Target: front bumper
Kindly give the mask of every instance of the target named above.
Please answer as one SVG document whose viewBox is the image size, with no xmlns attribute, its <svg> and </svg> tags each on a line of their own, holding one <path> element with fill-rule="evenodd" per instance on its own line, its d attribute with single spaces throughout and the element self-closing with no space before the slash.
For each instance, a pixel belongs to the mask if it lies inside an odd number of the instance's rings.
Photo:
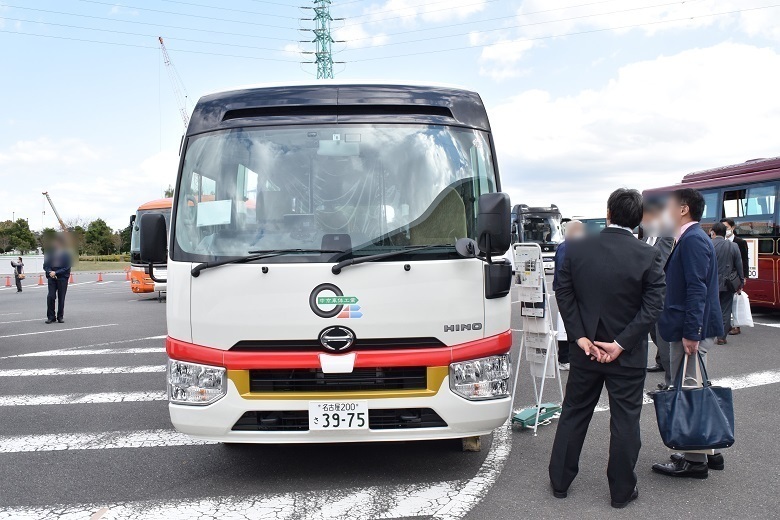
<svg viewBox="0 0 780 520">
<path fill-rule="evenodd" d="M 369 409 L 432 408 L 446 423 L 447 427 L 382 430 L 361 430 L 327 431 L 317 430 L 289 432 L 285 431 L 233 431 L 232 427 L 246 411 L 285 411 L 308 410 L 308 400 L 286 399 L 254 400 L 243 399 L 232 380 L 228 382 L 227 396 L 214 403 L 205 407 L 169 404 L 169 410 L 172 423 L 178 431 L 203 440 L 236 443 L 328 443 L 423 440 L 460 438 L 487 434 L 505 422 L 511 411 L 511 397 L 486 401 L 468 401 L 452 393 L 446 378 L 434 396 L 426 397 L 378 398 L 368 399 Z M 339 400 L 337 396 L 329 397 L 325 394 L 317 400 Z"/>
<path fill-rule="evenodd" d="M 412 395 L 397 393 L 355 395 L 341 392 L 319 392 L 315 395 L 297 395 L 293 393 L 252 394 L 245 379 L 246 370 L 256 367 L 281 367 L 292 363 L 299 368 L 319 368 L 318 353 L 243 353 L 217 350 L 183 343 L 169 338 L 167 350 L 170 358 L 228 367 L 227 394 L 214 403 L 206 406 L 169 404 L 170 419 L 177 430 L 202 440 L 236 443 L 319 443 L 422 440 L 460 438 L 487 434 L 505 422 L 511 412 L 511 396 L 495 400 L 469 401 L 451 392 L 446 374 L 449 363 L 509 352 L 511 345 L 511 331 L 496 336 L 456 347 L 397 351 L 357 351 L 356 366 L 429 366 L 429 373 L 427 390 L 409 391 Z M 239 431 L 232 428 L 246 412 L 308 411 L 310 400 L 325 401 L 342 401 L 366 398 L 369 410 L 432 409 L 447 425 L 439 427 L 349 430 L 260 431 Z M 439 370 L 442 377 L 432 384 L 432 374 Z"/>
</svg>

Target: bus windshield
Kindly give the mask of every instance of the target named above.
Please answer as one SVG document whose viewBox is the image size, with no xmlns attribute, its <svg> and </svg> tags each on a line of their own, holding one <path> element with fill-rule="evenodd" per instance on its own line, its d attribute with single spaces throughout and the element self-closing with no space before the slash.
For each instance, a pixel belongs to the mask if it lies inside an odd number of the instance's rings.
<svg viewBox="0 0 780 520">
<path fill-rule="evenodd" d="M 164 215 L 168 229 L 170 226 L 171 208 L 163 208 L 161 209 L 157 209 L 137 210 L 136 217 L 131 230 L 131 242 L 130 249 L 131 253 L 140 253 L 140 221 L 142 215 L 150 213 L 159 213 Z"/>
<path fill-rule="evenodd" d="M 481 194 L 497 191 L 490 141 L 487 132 L 439 125 L 383 124 L 344 125 L 230 129 L 212 132 L 188 140 L 178 189 L 173 259 L 188 261 L 201 261 L 228 256 L 247 256 L 252 251 L 300 250 L 301 255 L 284 255 L 268 261 L 287 261 L 305 255 L 307 261 L 328 261 L 333 255 L 321 259 L 316 250 L 352 251 L 355 256 L 395 250 L 418 245 L 453 245 L 458 238 L 476 238 L 476 202 Z M 441 247 L 414 252 L 415 258 L 441 254 Z"/>
<path fill-rule="evenodd" d="M 553 217 L 536 216 L 532 217 L 528 216 L 524 216 L 522 222 L 522 241 L 543 244 L 553 244 L 560 243 L 562 238 L 559 220 Z"/>
</svg>

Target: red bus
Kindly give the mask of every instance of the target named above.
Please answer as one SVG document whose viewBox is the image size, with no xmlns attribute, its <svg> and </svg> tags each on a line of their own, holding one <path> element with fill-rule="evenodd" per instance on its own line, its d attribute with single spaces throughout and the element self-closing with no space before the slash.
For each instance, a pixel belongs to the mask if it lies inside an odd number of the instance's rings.
<svg viewBox="0 0 780 520">
<path fill-rule="evenodd" d="M 702 220 L 703 227 L 708 230 L 715 223 L 724 218 L 732 218 L 736 224 L 736 234 L 748 241 L 750 262 L 750 275 L 745 288 L 754 306 L 780 308 L 780 217 L 777 199 L 780 186 L 780 156 L 775 158 L 750 160 L 744 163 L 695 172 L 684 176 L 680 184 L 644 191 L 645 196 L 657 196 L 678 188 L 694 188 L 701 192 L 705 200 L 705 211 Z"/>
</svg>

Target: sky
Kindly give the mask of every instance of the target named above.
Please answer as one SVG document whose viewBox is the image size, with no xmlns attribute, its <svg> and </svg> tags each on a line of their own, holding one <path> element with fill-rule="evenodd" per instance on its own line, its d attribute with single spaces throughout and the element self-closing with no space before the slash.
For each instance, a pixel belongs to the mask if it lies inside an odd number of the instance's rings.
<svg viewBox="0 0 780 520">
<path fill-rule="evenodd" d="M 451 83 L 480 92 L 492 123 L 502 184 L 515 204 L 558 205 L 565 216 L 603 217 L 606 198 L 615 187 L 649 188 L 676 183 L 688 172 L 780 154 L 776 128 L 780 115 L 780 4 L 772 0 L 381 0 L 332 0 L 333 23 L 336 78 Z M 202 94 L 246 84 L 315 81 L 310 52 L 312 0 L 126 0 L 0 0 L 0 219 L 27 218 L 33 230 L 58 224 L 40 192 L 48 191 L 65 221 L 104 218 L 113 229 L 125 227 L 139 205 L 160 196 L 175 180 L 183 123 L 157 38 L 162 35 L 185 92 L 189 112 Z"/>
</svg>

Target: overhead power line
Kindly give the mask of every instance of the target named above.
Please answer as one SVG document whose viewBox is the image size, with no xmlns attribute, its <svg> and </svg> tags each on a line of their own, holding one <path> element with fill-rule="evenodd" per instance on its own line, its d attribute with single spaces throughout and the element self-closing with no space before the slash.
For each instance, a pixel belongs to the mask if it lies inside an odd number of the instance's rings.
<svg viewBox="0 0 780 520">
<path fill-rule="evenodd" d="M 357 19 L 375 16 L 379 14 L 408 11 L 412 9 L 417 9 L 445 3 L 452 4 L 452 0 L 441 0 L 434 2 L 425 2 L 417 5 L 409 6 L 405 8 L 401 8 L 386 10 L 381 10 L 354 16 L 350 16 L 350 19 Z M 378 19 L 370 21 L 372 22 L 379 22 L 403 18 L 414 17 L 427 14 L 458 9 L 477 4 L 457 4 L 457 5 L 439 9 L 422 11 L 417 13 Z M 482 5 L 498 1 L 499 0 L 486 0 L 479 5 Z M 348 25 L 358 25 L 365 22 L 363 22 Z M 339 3 L 339 6 L 345 5 L 345 3 Z M 610 1 L 617 1 L 615 0 L 607 0 Z"/>
<path fill-rule="evenodd" d="M 487 33 L 555 23 L 592 18 L 643 10 L 651 9 L 686 3 L 676 0 L 676 1 L 653 5 L 636 7 L 602 13 L 596 13 L 564 18 L 522 24 L 488 29 L 478 31 L 480 33 Z M 436 36 L 424 38 L 380 44 L 371 46 L 371 49 L 419 42 L 467 36 L 477 31 L 469 31 L 471 32 Z M 364 49 L 352 48 L 345 51 L 363 50 Z M 691 2 L 702 1 L 700 0 L 688 0 Z M 352 40 L 355 41 L 362 40 L 363 38 Z"/>
<path fill-rule="evenodd" d="M 0 29 L 0 33 L 62 40 L 124 47 L 159 50 L 157 46 L 146 45 L 106 41 L 52 35 L 31 33 L 9 30 Z M 177 52 L 204 55 L 245 59 L 261 61 L 267 61 L 299 64 L 298 60 L 277 59 L 264 57 L 241 55 L 184 49 L 169 49 Z"/>
<path fill-rule="evenodd" d="M 210 16 L 185 13 L 170 11 L 127 5 L 122 5 L 123 8 L 156 13 L 161 14 L 169 14 L 171 15 L 202 19 L 213 21 L 218 21 L 248 25 L 296 30 L 298 28 L 288 27 L 281 27 L 277 25 L 258 23 L 249 21 L 232 19 L 217 18 Z M 109 2 L 105 2 L 98 0 L 76 0 L 81 2 L 116 7 L 117 4 Z"/>
<path fill-rule="evenodd" d="M 66 24 L 51 22 L 44 22 L 36 20 L 23 19 L 19 18 L 0 17 L 0 19 L 20 22 L 38 24 L 75 29 L 101 32 L 142 37 L 147 38 L 157 38 L 159 35 L 148 34 L 110 29 L 105 29 Z M 272 51 L 298 54 L 298 52 L 275 48 L 263 47 L 248 45 L 235 44 L 223 42 L 173 37 L 166 36 L 165 39 L 183 42 L 233 47 L 268 51 Z"/>
<path fill-rule="evenodd" d="M 172 29 L 233 36 L 259 39 L 263 39 L 290 42 L 290 38 L 282 38 L 256 35 L 254 34 L 238 33 L 231 31 L 219 31 L 213 30 L 162 24 L 132 20 L 126 20 L 97 16 L 57 11 L 4 4 L 0 4 L 0 7 L 5 7 L 14 9 L 75 17 L 112 22 L 163 28 L 168 30 Z"/>
<path fill-rule="evenodd" d="M 293 20 L 297 20 L 297 17 L 273 14 L 255 11 L 246 10 L 230 8 L 221 6 L 217 6 L 198 3 L 182 1 L 183 0 L 161 0 L 165 2 L 190 6 L 222 11 L 227 11 L 261 16 L 265 17 L 280 18 Z"/>
<path fill-rule="evenodd" d="M 682 18 L 663 20 L 596 29 L 552 35 L 529 38 L 515 39 L 504 42 L 500 42 L 465 46 L 401 54 L 350 60 L 350 63 L 373 61 L 409 57 L 421 55 L 434 54 L 480 48 L 488 47 L 505 43 L 526 42 L 581 35 L 647 26 L 672 23 L 712 17 L 730 15 L 745 12 L 749 12 L 780 7 L 780 4 L 773 5 L 741 9 L 723 12 L 689 16 Z"/>
</svg>

